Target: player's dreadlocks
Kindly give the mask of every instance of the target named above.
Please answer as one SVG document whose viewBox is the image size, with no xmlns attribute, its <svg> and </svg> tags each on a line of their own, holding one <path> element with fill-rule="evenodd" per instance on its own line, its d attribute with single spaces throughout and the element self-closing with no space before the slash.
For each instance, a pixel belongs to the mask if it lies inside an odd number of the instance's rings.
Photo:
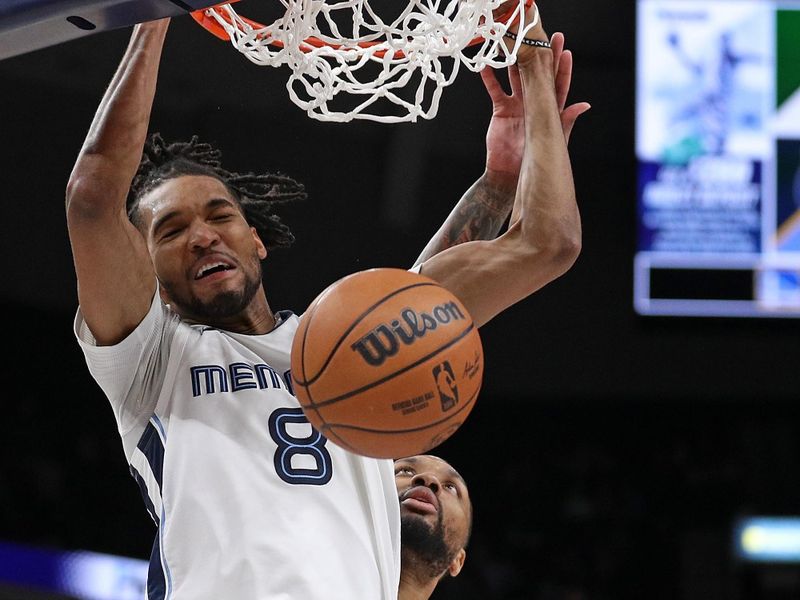
<svg viewBox="0 0 800 600">
<path fill-rule="evenodd" d="M 130 220 L 138 227 L 140 220 L 138 209 L 139 201 L 148 192 L 167 180 L 184 175 L 207 175 L 220 180 L 238 201 L 248 223 L 255 228 L 267 248 L 288 247 L 294 240 L 294 235 L 273 211 L 274 206 L 306 198 L 304 186 L 288 176 L 275 173 L 256 174 L 252 173 L 239 173 L 228 171 L 221 166 L 221 151 L 209 144 L 198 141 L 198 136 L 194 136 L 187 142 L 165 142 L 160 133 L 154 133 L 146 141 L 141 162 L 130 189 L 127 202 L 127 210 Z"/>
</svg>

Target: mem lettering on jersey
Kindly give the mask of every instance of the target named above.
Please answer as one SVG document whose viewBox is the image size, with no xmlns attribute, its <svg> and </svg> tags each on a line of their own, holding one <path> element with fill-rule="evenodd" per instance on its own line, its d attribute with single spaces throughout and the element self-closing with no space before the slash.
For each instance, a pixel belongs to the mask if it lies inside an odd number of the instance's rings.
<svg viewBox="0 0 800 600">
<path fill-rule="evenodd" d="M 286 371 L 282 376 L 272 367 L 264 363 L 252 364 L 242 362 L 230 363 L 227 367 L 219 365 L 202 365 L 190 367 L 192 391 L 193 397 L 218 393 L 235 392 L 248 389 L 285 389 L 294 396 L 290 371 Z"/>
</svg>

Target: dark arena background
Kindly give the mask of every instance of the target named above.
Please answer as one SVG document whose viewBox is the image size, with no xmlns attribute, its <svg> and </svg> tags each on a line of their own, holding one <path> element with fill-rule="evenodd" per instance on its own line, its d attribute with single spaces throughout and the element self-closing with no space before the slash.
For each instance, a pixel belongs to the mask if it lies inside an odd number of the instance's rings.
<svg viewBox="0 0 800 600">
<path fill-rule="evenodd" d="M 646 316 L 634 309 L 634 257 L 637 251 L 636 62 L 636 3 L 541 1 L 546 29 L 564 32 L 576 62 L 570 101 L 588 100 L 593 108 L 579 119 L 569 143 L 585 237 L 580 258 L 568 273 L 481 328 L 487 363 L 483 389 L 473 412 L 460 430 L 434 452 L 449 460 L 467 479 L 475 507 L 474 531 L 463 573 L 436 589 L 435 600 L 783 600 L 800 598 L 800 541 L 794 516 L 800 515 L 800 321 L 796 317 Z M 90 376 L 71 330 L 77 294 L 64 215 L 64 187 L 97 105 L 127 44 L 129 29 L 105 31 L 0 61 L 0 170 L 2 283 L 0 289 L 4 337 L 0 502 L 0 599 L 60 598 L 125 600 L 142 597 L 138 591 L 94 596 L 13 582 L 8 573 L 27 573 L 27 582 L 45 581 L 58 552 L 84 552 L 141 560 L 148 558 L 155 530 L 128 470 L 110 407 Z M 326 123 L 311 119 L 288 99 L 285 68 L 257 67 L 185 16 L 173 19 L 166 45 L 151 126 L 168 137 L 199 136 L 220 146 L 226 163 L 235 170 L 280 170 L 307 184 L 308 200 L 283 212 L 298 239 L 292 249 L 273 251 L 264 266 L 270 306 L 300 313 L 324 286 L 353 271 L 382 266 L 409 267 L 461 195 L 482 172 L 491 104 L 478 75 L 464 68 L 444 94 L 435 120 L 390 125 L 370 122 Z M 779 553 L 768 555 L 776 522 Z M 770 517 L 748 531 L 745 519 Z"/>
</svg>

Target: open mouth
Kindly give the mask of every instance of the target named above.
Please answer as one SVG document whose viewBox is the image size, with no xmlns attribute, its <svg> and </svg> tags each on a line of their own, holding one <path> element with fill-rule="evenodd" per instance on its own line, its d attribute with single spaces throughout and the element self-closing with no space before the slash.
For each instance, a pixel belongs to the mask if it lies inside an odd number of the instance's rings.
<svg viewBox="0 0 800 600">
<path fill-rule="evenodd" d="M 195 279 L 198 280 L 202 279 L 214 274 L 234 269 L 234 267 L 225 263 L 221 262 L 214 262 L 216 263 L 211 263 L 200 268 L 195 275 Z"/>
</svg>

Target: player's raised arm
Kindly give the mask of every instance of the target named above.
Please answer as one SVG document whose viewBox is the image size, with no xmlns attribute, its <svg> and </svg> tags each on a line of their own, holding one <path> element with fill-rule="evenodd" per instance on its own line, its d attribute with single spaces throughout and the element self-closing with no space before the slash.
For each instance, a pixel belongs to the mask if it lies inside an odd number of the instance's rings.
<svg viewBox="0 0 800 600">
<path fill-rule="evenodd" d="M 492 103 L 492 115 L 486 136 L 486 167 L 479 179 L 467 190 L 415 262 L 416 266 L 449 247 L 468 241 L 493 239 L 498 235 L 512 212 L 525 143 L 522 89 L 517 66 L 513 65 L 507 69 L 510 93 L 504 90 L 493 69 L 486 67 L 479 72 Z M 566 105 L 572 78 L 572 53 L 565 49 L 564 33 L 556 32 L 551 37 L 554 65 L 555 83 L 562 127 L 567 143 L 577 118 L 591 107 L 588 103 L 582 102 Z"/>
<path fill-rule="evenodd" d="M 524 149 L 516 191 L 515 208 L 508 230 L 498 238 L 490 241 L 472 241 L 455 246 L 434 256 L 422 265 L 421 272 L 437 280 L 459 296 L 480 326 L 505 309 L 565 273 L 572 265 L 580 252 L 581 228 L 565 134 L 561 121 L 553 52 L 550 48 L 522 45 L 517 55 L 524 110 Z M 528 39 L 547 40 L 541 21 L 527 35 Z"/>
<path fill-rule="evenodd" d="M 129 187 L 137 171 L 148 129 L 162 47 L 169 21 L 165 19 L 135 26 L 123 58 L 99 105 L 70 177 L 66 194 L 67 223 L 78 283 L 78 297 L 84 319 L 100 345 L 117 343 L 134 329 L 147 312 L 155 290 L 156 281 L 151 261 L 143 238 L 127 218 L 126 203 Z"/>
<path fill-rule="evenodd" d="M 492 115 L 486 136 L 486 163 L 485 170 L 478 179 L 464 194 L 415 262 L 415 267 L 443 250 L 461 243 L 474 240 L 493 239 L 507 221 L 513 205 L 524 145 L 523 124 L 523 111 L 519 81 L 515 70 L 509 69 L 512 93 L 508 96 L 491 70 L 487 67 L 481 71 L 482 79 L 492 101 Z"/>
</svg>

